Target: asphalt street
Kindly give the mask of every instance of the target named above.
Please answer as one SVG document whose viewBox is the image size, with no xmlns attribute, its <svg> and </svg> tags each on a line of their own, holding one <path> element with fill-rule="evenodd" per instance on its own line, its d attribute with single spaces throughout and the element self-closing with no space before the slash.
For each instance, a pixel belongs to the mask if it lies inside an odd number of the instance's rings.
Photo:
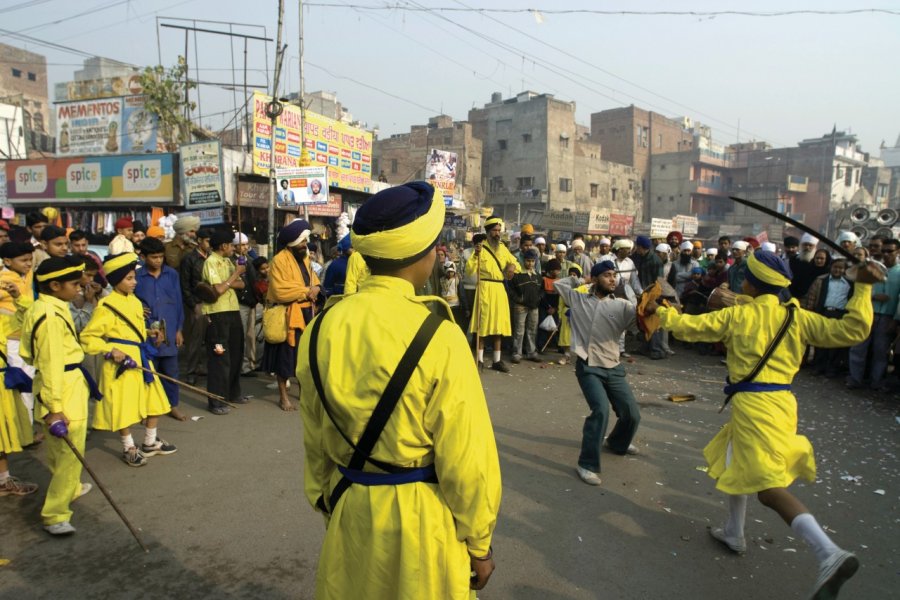
<svg viewBox="0 0 900 600">
<path fill-rule="evenodd" d="M 642 453 L 627 457 L 603 454 L 602 487 L 585 486 L 575 474 L 582 422 L 587 410 L 571 365 L 521 363 L 508 375 L 487 371 L 482 374 L 499 448 L 503 478 L 503 505 L 493 544 L 498 568 L 480 599 L 679 599 L 806 598 L 817 571 L 812 553 L 774 513 L 751 500 L 747 519 L 748 553 L 741 557 L 727 554 L 707 533 L 726 516 L 724 500 L 704 471 L 702 448 L 729 416 L 718 413 L 725 370 L 718 360 L 675 345 L 676 356 L 660 362 L 637 356 L 625 366 L 643 414 L 636 441 Z M 136 470 L 121 463 L 118 435 L 95 431 L 88 440 L 87 458 L 152 550 L 143 553 L 97 489 L 74 503 L 76 535 L 65 539 L 52 538 L 41 529 L 39 513 L 48 478 L 42 447 L 11 457 L 12 473 L 42 485 L 33 497 L 0 497 L 0 595 L 1 599 L 62 598 L 175 598 L 258 599 L 312 598 L 317 558 L 324 531 L 323 522 L 302 496 L 303 447 L 300 414 L 279 411 L 267 377 L 242 379 L 255 400 L 225 416 L 210 416 L 200 398 L 186 394 L 182 406 L 199 421 L 161 420 L 160 435 L 180 448 L 176 454 L 150 458 L 147 466 Z M 840 545 L 857 553 L 863 566 L 844 589 L 842 599 L 900 598 L 900 471 L 898 457 L 900 400 L 847 389 L 839 382 L 802 373 L 794 383 L 800 406 L 800 428 L 815 446 L 819 477 L 815 483 L 797 482 L 793 488 Z M 671 393 L 696 395 L 696 401 L 673 403 L 665 398 Z"/>
</svg>

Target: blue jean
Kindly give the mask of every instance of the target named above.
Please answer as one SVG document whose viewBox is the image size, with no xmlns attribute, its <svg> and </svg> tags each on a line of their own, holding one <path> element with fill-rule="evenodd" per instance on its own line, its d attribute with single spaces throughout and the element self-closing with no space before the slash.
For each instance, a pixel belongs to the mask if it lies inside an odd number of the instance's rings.
<svg viewBox="0 0 900 600">
<path fill-rule="evenodd" d="M 870 386 L 875 387 L 881 384 L 887 368 L 889 350 L 892 339 L 888 329 L 894 317 L 887 315 L 875 314 L 869 337 L 863 342 L 851 348 L 849 354 L 849 365 L 850 379 L 854 382 L 860 384 L 865 381 L 867 357 L 871 345 L 871 360 L 869 364 Z"/>
<path fill-rule="evenodd" d="M 153 359 L 155 370 L 162 374 L 178 379 L 179 373 L 178 354 L 170 356 L 158 356 Z M 177 384 L 160 378 L 163 387 L 169 402 L 172 407 L 177 407 L 179 404 L 179 388 Z"/>
<path fill-rule="evenodd" d="M 611 450 L 618 454 L 625 454 L 637 430 L 640 420 L 640 411 L 627 381 L 624 367 L 620 364 L 613 368 L 591 367 L 583 359 L 579 358 L 576 364 L 576 376 L 591 412 L 584 422 L 581 452 L 578 461 L 580 467 L 596 472 L 600 472 L 600 449 L 608 425 L 610 404 L 619 420 L 608 438 L 608 444 Z"/>
</svg>

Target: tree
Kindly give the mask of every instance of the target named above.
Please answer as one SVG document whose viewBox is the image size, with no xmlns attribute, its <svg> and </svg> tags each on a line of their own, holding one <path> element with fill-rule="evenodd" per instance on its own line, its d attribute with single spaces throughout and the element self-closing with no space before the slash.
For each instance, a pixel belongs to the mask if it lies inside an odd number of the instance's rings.
<svg viewBox="0 0 900 600">
<path fill-rule="evenodd" d="M 191 141 L 191 121 L 185 114 L 196 108 L 196 104 L 188 99 L 188 91 L 197 85 L 187 79 L 187 65 L 184 57 L 179 56 L 176 65 L 167 69 L 161 65 L 147 67 L 140 76 L 140 80 L 145 98 L 145 110 L 158 116 L 158 134 L 166 146 L 166 150 L 172 152 L 177 150 L 179 145 Z"/>
</svg>

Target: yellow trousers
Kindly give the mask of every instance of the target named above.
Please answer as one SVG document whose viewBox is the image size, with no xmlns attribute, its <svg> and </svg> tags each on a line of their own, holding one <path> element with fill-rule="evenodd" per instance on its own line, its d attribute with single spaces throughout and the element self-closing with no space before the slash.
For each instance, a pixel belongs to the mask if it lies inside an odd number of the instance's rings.
<svg viewBox="0 0 900 600">
<path fill-rule="evenodd" d="M 44 444 L 47 448 L 48 466 L 52 474 L 45 501 L 41 513 L 44 525 L 51 525 L 70 520 L 72 515 L 69 504 L 80 495 L 82 466 L 65 441 L 50 434 L 48 425 L 44 424 L 45 440 Z M 69 438 L 83 456 L 85 445 L 87 426 L 87 420 L 69 421 Z"/>
</svg>

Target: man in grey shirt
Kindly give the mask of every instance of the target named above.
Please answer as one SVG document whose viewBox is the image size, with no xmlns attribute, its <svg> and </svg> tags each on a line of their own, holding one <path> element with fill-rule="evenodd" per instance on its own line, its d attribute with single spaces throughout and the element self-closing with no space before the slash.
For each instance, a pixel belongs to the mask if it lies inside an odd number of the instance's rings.
<svg viewBox="0 0 900 600">
<path fill-rule="evenodd" d="M 610 261 L 602 261 L 594 265 L 590 272 L 592 285 L 586 292 L 578 291 L 583 282 L 577 276 L 558 279 L 553 285 L 570 309 L 569 317 L 572 329 L 571 348 L 577 357 L 576 376 L 591 411 L 584 424 L 581 452 L 576 470 L 580 478 L 589 485 L 600 485 L 600 448 L 607 428 L 610 403 L 619 419 L 605 445 L 616 454 L 637 454 L 638 448 L 631 443 L 640 422 L 640 411 L 625 377 L 626 373 L 619 356 L 619 338 L 625 330 L 637 331 L 635 306 L 629 301 L 612 296 L 616 286 L 616 265 Z"/>
</svg>

